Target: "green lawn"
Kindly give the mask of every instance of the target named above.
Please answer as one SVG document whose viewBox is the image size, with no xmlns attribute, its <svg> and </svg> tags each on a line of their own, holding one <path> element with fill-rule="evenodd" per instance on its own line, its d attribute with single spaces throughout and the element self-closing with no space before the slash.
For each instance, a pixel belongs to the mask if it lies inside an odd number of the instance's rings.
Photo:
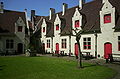
<svg viewBox="0 0 120 79">
<path fill-rule="evenodd" d="M 113 76 L 116 72 L 108 68 L 101 66 L 93 66 L 90 64 L 84 64 L 84 66 L 87 66 L 83 69 L 77 69 L 77 67 L 75 66 L 77 66 L 76 62 L 72 61 L 69 61 L 65 59 L 56 58 L 44 57 L 0 57 L 0 79 L 107 79 Z"/>
</svg>

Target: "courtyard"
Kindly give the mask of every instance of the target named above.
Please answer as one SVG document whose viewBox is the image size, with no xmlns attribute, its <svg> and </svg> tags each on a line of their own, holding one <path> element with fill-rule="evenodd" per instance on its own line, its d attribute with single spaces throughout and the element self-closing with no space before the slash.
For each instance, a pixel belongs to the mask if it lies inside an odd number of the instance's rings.
<svg viewBox="0 0 120 79">
<path fill-rule="evenodd" d="M 50 57 L 41 56 L 37 57 L 32 57 L 16 56 L 8 56 L 6 57 L 0 57 L 0 78 L 3 79 L 109 79 L 113 78 L 116 73 L 116 71 L 115 71 L 110 68 L 104 66 L 93 64 L 91 64 L 87 62 L 83 63 L 84 68 L 82 69 L 78 69 L 77 66 L 77 62 L 69 59 L 64 58 Z"/>
</svg>

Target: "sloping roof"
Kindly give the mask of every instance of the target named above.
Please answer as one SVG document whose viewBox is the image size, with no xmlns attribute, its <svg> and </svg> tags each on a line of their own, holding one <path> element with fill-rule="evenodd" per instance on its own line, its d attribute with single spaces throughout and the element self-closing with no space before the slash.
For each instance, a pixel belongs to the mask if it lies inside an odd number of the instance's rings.
<svg viewBox="0 0 120 79">
<path fill-rule="evenodd" d="M 99 13 L 103 5 L 102 2 L 102 0 L 95 0 L 89 3 L 84 4 L 83 8 L 80 12 L 84 14 L 85 14 L 86 18 L 86 23 L 83 28 L 84 31 L 89 31 L 100 30 L 100 14 Z M 111 6 L 115 7 L 118 17 L 117 15 L 118 20 L 117 18 L 115 28 L 116 29 L 120 28 L 120 6 L 119 8 L 120 4 L 120 0 L 109 0 L 109 2 L 113 5 Z"/>
<path fill-rule="evenodd" d="M 102 4 L 101 0 L 94 0 L 94 1 L 84 4 L 83 8 L 80 12 L 85 15 L 86 21 L 86 23 L 83 27 L 84 32 L 85 31 L 89 31 L 97 29 L 100 29 L 99 25 L 100 27 L 100 19 L 99 12 L 102 6 Z"/>
<path fill-rule="evenodd" d="M 98 32 L 100 32 L 100 13 L 99 13 L 103 5 L 102 2 L 102 0 L 93 0 L 93 1 L 83 4 L 83 8 L 79 11 L 83 17 L 82 20 L 82 29 L 87 32 L 91 32 L 95 30 Z M 54 26 L 53 24 L 55 20 L 56 16 L 56 14 L 58 14 L 61 20 L 61 31 L 60 35 L 71 35 L 72 33 L 72 18 L 75 11 L 75 8 L 79 8 L 79 6 L 74 6 L 76 7 L 69 8 L 67 9 L 65 14 L 66 15 L 62 16 L 62 11 L 57 13 L 53 15 L 52 14 L 52 18 L 53 19 L 49 20 L 49 16 L 45 17 L 47 24 L 47 32 L 46 36 L 48 36 L 49 37 L 54 35 Z M 120 0 L 109 0 L 109 1 L 113 6 L 114 8 L 115 6 L 116 12 L 117 17 L 116 15 L 117 18 L 116 21 L 115 29 L 120 29 Z"/>
<path fill-rule="evenodd" d="M 26 24 L 25 12 L 21 12 L 8 10 L 4 10 L 4 13 L 0 13 L 0 33 L 11 33 L 15 32 L 15 23 L 18 19 L 20 16 L 22 18 L 25 24 Z"/>
<path fill-rule="evenodd" d="M 46 37 L 53 37 L 54 35 L 54 23 L 56 16 L 56 14 L 53 14 L 51 20 L 49 20 L 49 16 L 48 15 L 45 19 L 47 24 L 47 28 Z"/>
<path fill-rule="evenodd" d="M 63 30 L 61 31 L 61 35 L 71 35 L 72 33 L 72 18 L 76 8 L 79 8 L 79 6 L 74 6 L 76 7 L 69 8 L 67 9 L 65 15 L 60 17 L 64 18 L 66 22 L 65 21 L 65 26 Z"/>
</svg>

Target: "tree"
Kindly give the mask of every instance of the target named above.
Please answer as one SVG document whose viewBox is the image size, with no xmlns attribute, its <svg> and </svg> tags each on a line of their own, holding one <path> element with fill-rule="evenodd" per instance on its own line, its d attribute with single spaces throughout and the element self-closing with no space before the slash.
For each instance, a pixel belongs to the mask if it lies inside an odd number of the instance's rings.
<svg viewBox="0 0 120 79">
<path fill-rule="evenodd" d="M 76 32 L 76 30 L 73 31 L 76 33 L 75 37 L 76 35 L 76 39 L 78 46 L 79 50 L 78 57 L 78 68 L 83 68 L 82 63 L 82 54 L 80 46 L 80 42 L 79 41 L 81 38 L 81 33 L 84 31 L 80 30 L 79 32 Z"/>
</svg>

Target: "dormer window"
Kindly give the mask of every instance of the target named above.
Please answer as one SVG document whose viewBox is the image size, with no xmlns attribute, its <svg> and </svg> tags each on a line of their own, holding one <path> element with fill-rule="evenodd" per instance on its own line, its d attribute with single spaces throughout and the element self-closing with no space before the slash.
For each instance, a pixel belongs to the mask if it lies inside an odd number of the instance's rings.
<svg viewBox="0 0 120 79">
<path fill-rule="evenodd" d="M 76 20 L 75 23 L 75 28 L 80 27 L 79 20 Z"/>
<path fill-rule="evenodd" d="M 56 30 L 59 30 L 59 24 L 56 25 Z"/>
<path fill-rule="evenodd" d="M 111 14 L 108 14 L 104 15 L 104 24 L 107 23 L 111 23 Z"/>
<path fill-rule="evenodd" d="M 18 32 L 22 32 L 22 26 L 18 26 Z"/>
<path fill-rule="evenodd" d="M 43 32 L 45 32 L 45 27 L 43 27 Z"/>
</svg>

